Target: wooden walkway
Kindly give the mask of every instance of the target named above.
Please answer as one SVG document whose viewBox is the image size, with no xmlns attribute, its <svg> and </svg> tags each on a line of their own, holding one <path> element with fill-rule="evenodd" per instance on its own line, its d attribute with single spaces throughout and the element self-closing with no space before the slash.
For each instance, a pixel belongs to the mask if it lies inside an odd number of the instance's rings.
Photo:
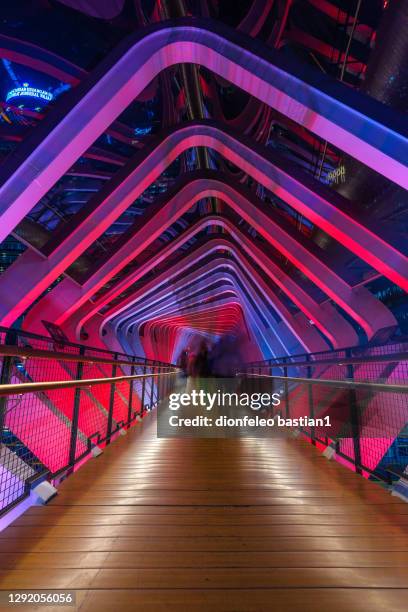
<svg viewBox="0 0 408 612">
<path fill-rule="evenodd" d="M 226 611 L 345 612 L 396 612 L 408 609 L 408 505 L 334 462 L 328 462 L 313 446 L 297 440 L 221 439 L 156 439 L 155 421 L 152 416 L 63 483 L 57 496 L 47 507 L 33 507 L 0 535 L 0 589 L 77 589 L 77 607 L 82 611 Z"/>
</svg>

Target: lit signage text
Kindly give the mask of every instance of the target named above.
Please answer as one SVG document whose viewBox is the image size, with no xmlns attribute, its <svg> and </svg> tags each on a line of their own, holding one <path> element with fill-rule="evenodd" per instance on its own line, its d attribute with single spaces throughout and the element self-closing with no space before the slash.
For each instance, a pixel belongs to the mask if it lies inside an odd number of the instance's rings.
<svg viewBox="0 0 408 612">
<path fill-rule="evenodd" d="M 20 97 L 29 97 L 43 100 L 48 102 L 53 99 L 53 94 L 45 90 L 29 86 L 29 83 L 24 83 L 23 86 L 11 90 L 7 93 L 6 100 L 7 102 L 12 99 Z"/>
</svg>

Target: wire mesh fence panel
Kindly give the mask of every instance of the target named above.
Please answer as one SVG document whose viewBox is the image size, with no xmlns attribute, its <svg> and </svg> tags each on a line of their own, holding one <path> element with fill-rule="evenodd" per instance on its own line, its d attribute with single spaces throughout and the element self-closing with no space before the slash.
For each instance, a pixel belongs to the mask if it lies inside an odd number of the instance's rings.
<svg viewBox="0 0 408 612">
<path fill-rule="evenodd" d="M 129 384 L 127 381 L 121 381 L 115 384 L 113 400 L 113 418 L 116 423 L 125 423 L 127 420 L 128 410 L 128 406 Z"/>
<path fill-rule="evenodd" d="M 141 415 L 142 400 L 147 409 L 151 409 L 157 398 L 157 387 L 152 387 L 151 378 L 155 363 L 145 359 L 101 349 L 84 347 L 73 343 L 57 342 L 50 338 L 27 333 L 19 330 L 0 328 L 0 384 L 21 390 L 27 384 L 29 388 L 18 394 L 14 391 L 0 393 L 0 513 L 4 512 L 28 493 L 33 482 L 40 478 L 52 478 L 68 469 L 87 456 L 95 445 L 103 447 L 113 434 L 123 427 L 127 428 L 137 423 L 136 416 Z M 150 377 L 131 380 L 119 380 L 123 376 L 140 376 L 147 373 Z M 172 364 L 160 364 L 164 370 Z M 33 387 L 33 383 L 40 384 L 41 388 Z"/>
<path fill-rule="evenodd" d="M 80 388 L 77 393 L 79 397 L 78 400 L 79 404 L 78 409 L 78 435 L 76 447 L 76 457 L 82 455 L 84 451 L 81 442 L 81 435 L 85 441 L 91 439 L 95 442 L 96 439 L 105 439 L 109 412 L 108 407 L 96 400 L 94 392 L 95 388 L 100 386 L 102 387 L 108 385 L 95 385 L 92 389 L 92 393 L 89 388 Z"/>
<path fill-rule="evenodd" d="M 339 459 L 367 476 L 375 475 L 388 481 L 387 464 L 392 463 L 398 468 L 395 473 L 403 473 L 407 466 L 407 455 L 408 394 L 405 387 L 408 377 L 408 342 L 402 342 L 378 346 L 354 347 L 349 349 L 274 359 L 249 365 L 246 371 L 251 375 L 267 375 L 268 368 L 274 377 L 289 377 L 287 381 L 281 381 L 285 415 L 295 419 L 307 414 L 314 417 L 331 415 L 331 433 L 318 427 L 313 430 L 309 427 L 302 427 L 302 433 L 314 442 L 321 442 L 325 445 L 335 444 Z M 305 379 L 309 379 L 319 384 L 308 384 Z M 368 383 L 368 386 L 359 387 L 359 383 Z M 392 392 L 396 385 L 400 386 L 398 391 Z M 281 363 L 285 363 L 283 375 Z M 386 385 L 383 392 L 379 386 Z"/>
<path fill-rule="evenodd" d="M 13 437 L 18 448 L 20 456 L 26 458 L 33 456 L 44 466 L 52 472 L 56 472 L 67 464 L 69 453 L 69 447 L 71 431 L 71 420 L 56 407 L 56 403 L 63 404 L 62 396 L 65 390 L 60 389 L 46 392 L 30 393 L 20 396 L 9 396 L 6 401 L 2 443 L 10 448 L 7 443 L 8 431 L 11 441 Z"/>
</svg>

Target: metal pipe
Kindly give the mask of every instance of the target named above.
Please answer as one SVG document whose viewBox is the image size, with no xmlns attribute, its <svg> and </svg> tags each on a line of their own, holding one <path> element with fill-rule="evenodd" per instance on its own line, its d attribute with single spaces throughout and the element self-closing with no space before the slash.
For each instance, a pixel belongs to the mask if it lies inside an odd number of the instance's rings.
<svg viewBox="0 0 408 612">
<path fill-rule="evenodd" d="M 18 357 L 22 359 L 35 358 L 50 360 L 78 362 L 82 362 L 92 364 L 119 365 L 123 365 L 128 366 L 132 365 L 131 361 L 119 360 L 110 360 L 97 357 L 87 357 L 83 355 L 76 355 L 59 352 L 38 350 L 22 347 L 4 345 L 0 347 L 0 356 L 5 356 Z M 145 362 L 144 361 L 135 363 L 133 365 L 138 365 L 143 366 Z M 159 366 L 147 364 L 152 368 L 159 367 Z"/>
<path fill-rule="evenodd" d="M 162 372 L 156 374 L 152 373 L 140 375 L 112 377 L 97 379 L 88 379 L 65 381 L 57 381 L 34 383 L 8 384 L 0 385 L 0 396 L 17 395 L 21 395 L 31 393 L 35 393 L 49 390 L 62 389 L 76 387 L 85 388 L 100 384 L 111 384 L 119 382 L 128 381 L 150 377 L 169 376 L 174 375 L 180 371 L 178 368 L 174 368 L 173 371 L 164 373 Z"/>
<path fill-rule="evenodd" d="M 241 372 L 236 374 L 236 376 L 245 376 L 259 378 L 266 378 L 276 380 L 288 381 L 318 385 L 330 386 L 348 389 L 361 388 L 369 388 L 367 389 L 383 392 L 391 392 L 408 393 L 408 385 L 400 384 L 402 385 L 392 385 L 380 383 L 360 382 L 346 380 L 342 381 L 327 379 L 318 379 L 299 377 L 292 377 L 276 376 L 257 374 L 248 374 Z"/>
</svg>

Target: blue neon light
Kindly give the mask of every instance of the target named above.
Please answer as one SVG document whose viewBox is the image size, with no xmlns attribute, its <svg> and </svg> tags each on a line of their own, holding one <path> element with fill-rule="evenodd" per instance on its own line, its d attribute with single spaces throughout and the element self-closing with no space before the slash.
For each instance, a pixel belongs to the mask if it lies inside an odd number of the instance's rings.
<svg viewBox="0 0 408 612">
<path fill-rule="evenodd" d="M 12 99 L 20 97 L 29 97 L 43 100 L 48 102 L 53 99 L 53 93 L 38 88 L 32 87 L 27 83 L 23 83 L 23 86 L 15 88 L 11 90 L 7 93 L 6 100 L 7 102 Z"/>
<path fill-rule="evenodd" d="M 138 127 L 134 129 L 134 134 L 138 136 L 141 136 L 149 134 L 153 128 L 150 126 L 146 127 Z"/>
</svg>

